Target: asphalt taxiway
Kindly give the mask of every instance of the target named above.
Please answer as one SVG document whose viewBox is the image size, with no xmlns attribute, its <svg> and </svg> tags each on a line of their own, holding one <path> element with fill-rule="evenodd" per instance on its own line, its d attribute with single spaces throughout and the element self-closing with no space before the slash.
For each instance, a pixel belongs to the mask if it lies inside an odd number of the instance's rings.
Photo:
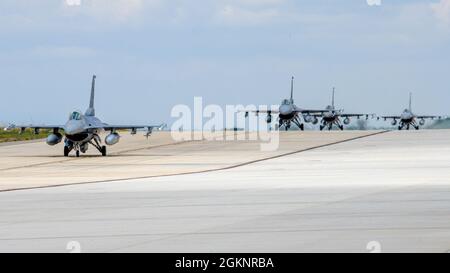
<svg viewBox="0 0 450 273">
<path fill-rule="evenodd" d="M 42 142 L 0 146 L 0 206 L 0 252 L 68 252 L 67 247 L 70 242 L 78 242 L 82 252 L 343 252 L 366 252 L 376 249 L 386 252 L 447 252 L 450 248 L 450 130 L 426 130 L 405 132 L 281 132 L 279 150 L 270 152 L 261 152 L 257 141 L 212 142 L 208 141 L 174 142 L 163 133 L 157 134 L 147 141 L 136 136 L 121 140 L 121 145 L 111 149 L 112 156 L 104 158 L 93 155 L 82 158 L 62 158 L 59 146 L 49 148 Z"/>
</svg>

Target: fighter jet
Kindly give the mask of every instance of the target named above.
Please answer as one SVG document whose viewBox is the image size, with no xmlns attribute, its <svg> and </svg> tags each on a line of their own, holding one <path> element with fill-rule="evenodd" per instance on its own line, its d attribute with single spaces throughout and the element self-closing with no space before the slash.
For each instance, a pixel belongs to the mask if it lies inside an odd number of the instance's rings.
<svg viewBox="0 0 450 273">
<path fill-rule="evenodd" d="M 358 119 L 365 116 L 366 120 L 369 119 L 369 116 L 374 116 L 374 114 L 347 114 L 341 109 L 339 110 L 335 108 L 335 89 L 333 86 L 332 95 L 332 100 L 331 105 L 327 106 L 325 111 L 321 111 L 320 113 L 312 113 L 305 117 L 305 121 L 309 121 L 313 119 L 322 118 L 320 128 L 321 132 L 324 128 L 328 128 L 330 131 L 334 125 L 341 130 L 344 130 L 344 124 L 346 125 L 350 124 L 352 116 Z M 342 122 L 341 123 L 341 118 L 344 118 Z"/>
<path fill-rule="evenodd" d="M 6 129 L 20 128 L 20 132 L 23 133 L 25 129 L 29 128 L 33 129 L 35 134 L 39 134 L 41 129 L 47 129 L 53 131 L 47 138 L 46 143 L 52 146 L 61 142 L 63 138 L 63 134 L 65 135 L 64 146 L 64 156 L 69 156 L 70 151 L 75 150 L 76 156 L 80 157 L 80 152 L 84 153 L 88 150 L 89 144 L 95 147 L 103 156 L 107 156 L 107 151 L 106 146 L 102 145 L 101 139 L 99 135 L 103 130 L 111 132 L 106 136 L 105 141 L 106 145 L 113 145 L 119 142 L 120 137 L 117 130 L 131 130 L 131 134 L 136 134 L 137 130 L 144 128 L 147 130 L 145 135 L 148 137 L 154 128 L 161 130 L 165 127 L 165 124 L 157 125 L 111 125 L 103 122 L 95 116 L 94 100 L 95 90 L 95 84 L 96 76 L 93 74 L 91 89 L 90 102 L 89 107 L 83 115 L 80 111 L 75 111 L 70 114 L 69 119 L 64 125 L 52 125 L 48 126 L 30 125 L 25 126 L 11 125 Z"/>
<path fill-rule="evenodd" d="M 16 128 L 16 126 L 14 124 L 8 123 L 8 126 L 4 128 L 4 131 L 8 131 Z"/>
<path fill-rule="evenodd" d="M 395 126 L 399 121 L 399 124 L 398 129 L 401 130 L 406 127 L 406 130 L 409 130 L 411 126 L 417 130 L 419 130 L 419 125 L 421 126 L 425 125 L 426 121 L 426 119 L 432 119 L 430 120 L 439 119 L 443 118 L 440 116 L 416 116 L 412 111 L 412 93 L 410 93 L 409 100 L 409 108 L 404 110 L 402 114 L 399 116 L 382 116 L 381 119 L 382 117 L 385 121 L 388 119 L 392 119 L 391 125 Z M 418 119 L 421 121 L 417 122 L 417 120 Z M 380 117 L 377 118 L 380 119 Z"/>
<path fill-rule="evenodd" d="M 320 112 L 325 110 L 320 110 L 304 109 L 297 107 L 294 103 L 293 95 L 294 89 L 294 77 L 291 78 L 291 86 L 290 99 L 284 99 L 281 103 L 278 110 L 261 110 L 251 111 L 257 114 L 262 113 L 267 113 L 266 123 L 272 123 L 272 114 L 278 114 L 278 122 L 279 120 L 278 128 L 284 127 L 286 131 L 291 127 L 291 123 L 294 123 L 300 130 L 304 130 L 304 124 L 302 121 L 302 116 Z M 307 121 L 317 124 L 318 120 L 311 116 L 311 120 Z M 245 117 L 248 117 L 249 111 L 245 111 Z"/>
</svg>

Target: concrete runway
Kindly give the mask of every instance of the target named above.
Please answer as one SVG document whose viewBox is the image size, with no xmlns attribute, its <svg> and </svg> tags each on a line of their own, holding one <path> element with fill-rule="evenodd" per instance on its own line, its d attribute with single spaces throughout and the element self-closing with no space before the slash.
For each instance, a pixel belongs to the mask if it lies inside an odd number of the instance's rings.
<svg viewBox="0 0 450 273">
<path fill-rule="evenodd" d="M 122 134 L 121 140 L 118 144 L 108 147 L 109 157 L 101 157 L 98 151 L 91 147 L 87 154 L 77 159 L 72 153 L 71 157 L 63 157 L 63 145 L 47 146 L 44 141 L 24 143 L 12 143 L 0 145 L 0 191 L 22 188 L 28 188 L 93 182 L 126 179 L 201 172 L 226 168 L 240 165 L 257 160 L 261 160 L 323 145 L 327 145 L 379 132 L 326 132 L 322 133 L 314 132 L 308 132 L 302 133 L 294 132 L 283 132 L 278 149 L 264 152 L 260 150 L 260 141 L 249 140 L 221 141 L 193 140 L 175 142 L 169 132 L 159 132 L 147 139 L 141 135 Z"/>
<path fill-rule="evenodd" d="M 256 142 L 204 142 L 173 143 L 162 135 L 153 138 L 153 144 L 137 142 L 116 147 L 116 157 L 61 158 L 56 148 L 48 149 L 44 143 L 0 146 L 0 186 L 5 190 L 34 186 L 51 186 L 46 188 L 0 192 L 0 252 L 67 252 L 67 244 L 72 241 L 79 242 L 82 252 L 349 252 L 369 252 L 367 247 L 369 243 L 379 246 L 382 252 L 449 252 L 450 246 L 450 130 L 426 131 L 391 132 L 360 138 L 373 132 L 282 132 L 280 150 L 273 152 L 259 152 Z M 98 181 L 104 179 L 126 179 L 121 181 L 51 187 L 55 185 Z M 201 173 L 170 176 L 150 177 L 192 171 Z M 301 150 L 336 142 L 341 143 L 301 152 Z M 216 171 L 202 172 L 230 166 L 235 168 Z M 81 170 L 93 170 L 90 174 L 76 174 Z M 25 150 L 30 152 L 27 158 L 20 153 Z M 255 160 L 261 161 L 246 165 L 234 167 Z"/>
</svg>

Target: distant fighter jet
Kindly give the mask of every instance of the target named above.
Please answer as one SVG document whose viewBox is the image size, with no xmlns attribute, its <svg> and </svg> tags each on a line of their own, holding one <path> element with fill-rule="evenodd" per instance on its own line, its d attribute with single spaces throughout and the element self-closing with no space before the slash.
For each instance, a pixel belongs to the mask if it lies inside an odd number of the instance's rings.
<svg viewBox="0 0 450 273">
<path fill-rule="evenodd" d="M 101 140 L 98 134 L 103 131 L 111 131 L 106 137 L 104 142 L 108 145 L 113 145 L 119 142 L 120 137 L 116 130 L 121 130 L 130 129 L 132 134 L 136 134 L 137 129 L 145 128 L 147 129 L 146 136 L 148 137 L 152 132 L 153 128 L 162 129 L 166 124 L 156 125 L 111 125 L 101 122 L 95 115 L 94 103 L 95 85 L 96 76 L 94 75 L 92 79 L 90 102 L 89 107 L 84 115 L 79 111 L 75 111 L 70 114 L 69 119 L 65 125 L 45 126 L 34 126 L 36 125 L 23 126 L 11 125 L 5 129 L 9 129 L 20 128 L 21 134 L 27 128 L 34 129 L 34 134 L 39 134 L 40 129 L 49 129 L 54 131 L 47 137 L 46 143 L 52 146 L 61 142 L 63 137 L 63 132 L 65 134 L 64 147 L 64 156 L 68 156 L 71 151 L 75 150 L 77 158 L 80 156 L 80 151 L 84 154 L 88 149 L 90 143 L 93 146 L 104 156 L 107 154 L 106 147 L 101 145 Z"/>
<path fill-rule="evenodd" d="M 322 118 L 321 124 L 319 129 L 322 130 L 327 127 L 329 131 L 332 129 L 333 125 L 342 130 L 344 130 L 344 124 L 346 125 L 350 124 L 352 116 L 358 119 L 365 116 L 366 120 L 371 116 L 375 114 L 346 114 L 342 109 L 340 110 L 335 109 L 335 88 L 333 88 L 332 95 L 332 100 L 331 105 L 327 106 L 325 111 L 320 111 L 320 113 L 314 113 L 306 116 L 304 120 L 308 122 L 314 120 L 318 118 Z M 345 118 L 344 119 L 341 124 L 341 118 Z"/>
<path fill-rule="evenodd" d="M 419 125 L 421 126 L 425 125 L 426 119 L 432 119 L 430 120 L 439 119 L 443 118 L 440 116 L 416 116 L 412 111 L 412 93 L 410 93 L 409 100 L 409 108 L 404 110 L 402 114 L 399 116 L 382 116 L 381 119 L 382 117 L 385 121 L 388 119 L 392 119 L 391 125 L 396 126 L 399 120 L 399 124 L 398 129 L 401 130 L 406 127 L 406 130 L 409 130 L 411 126 L 415 128 L 417 130 L 419 130 Z M 417 124 L 417 119 L 421 120 Z M 377 118 L 380 119 L 380 117 Z"/>
<path fill-rule="evenodd" d="M 300 130 L 304 130 L 304 125 L 301 120 L 301 116 L 316 113 L 322 112 L 324 110 L 318 110 L 304 109 L 297 107 L 294 103 L 293 95 L 294 85 L 294 76 L 291 79 L 291 88 L 290 99 L 284 99 L 281 103 L 278 110 L 263 110 L 249 111 L 256 113 L 257 116 L 260 113 L 266 113 L 267 117 L 266 119 L 267 123 L 271 123 L 272 119 L 272 114 L 278 114 L 279 128 L 284 127 L 286 131 L 291 127 L 291 123 L 294 123 Z M 318 121 L 316 117 L 315 121 L 313 116 L 311 120 L 307 122 L 312 122 L 316 124 Z M 245 113 L 245 117 L 248 117 L 249 112 L 247 110 Z"/>
<path fill-rule="evenodd" d="M 4 128 L 4 131 L 8 131 L 16 128 L 17 127 L 13 124 L 9 123 L 7 127 Z"/>
</svg>

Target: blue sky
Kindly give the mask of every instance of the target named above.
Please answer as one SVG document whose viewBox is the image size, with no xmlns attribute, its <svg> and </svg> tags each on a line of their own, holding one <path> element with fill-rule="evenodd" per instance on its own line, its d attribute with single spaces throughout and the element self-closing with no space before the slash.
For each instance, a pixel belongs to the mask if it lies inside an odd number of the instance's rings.
<svg viewBox="0 0 450 273">
<path fill-rule="evenodd" d="M 449 114 L 450 88 L 449 82 L 450 60 L 450 0 L 411 1 L 383 0 L 380 6 L 369 6 L 365 0 L 313 0 L 309 1 L 279 0 L 210 0 L 204 1 L 168 0 L 1 0 L 0 5 L 0 91 L 2 103 L 0 114 L 0 121 L 22 123 L 64 123 L 70 111 L 76 109 L 85 110 L 88 103 L 91 75 L 98 74 L 96 107 L 99 117 L 110 123 L 147 123 L 170 122 L 170 110 L 174 104 L 193 104 L 193 96 L 202 96 L 205 103 L 224 104 L 276 104 L 289 95 L 289 80 L 292 74 L 296 77 L 296 103 L 301 107 L 323 107 L 329 103 L 332 86 L 336 86 L 338 106 L 349 112 L 375 112 L 381 114 L 397 114 L 407 106 L 407 96 L 410 91 L 414 93 L 414 110 L 419 114 Z"/>
</svg>

